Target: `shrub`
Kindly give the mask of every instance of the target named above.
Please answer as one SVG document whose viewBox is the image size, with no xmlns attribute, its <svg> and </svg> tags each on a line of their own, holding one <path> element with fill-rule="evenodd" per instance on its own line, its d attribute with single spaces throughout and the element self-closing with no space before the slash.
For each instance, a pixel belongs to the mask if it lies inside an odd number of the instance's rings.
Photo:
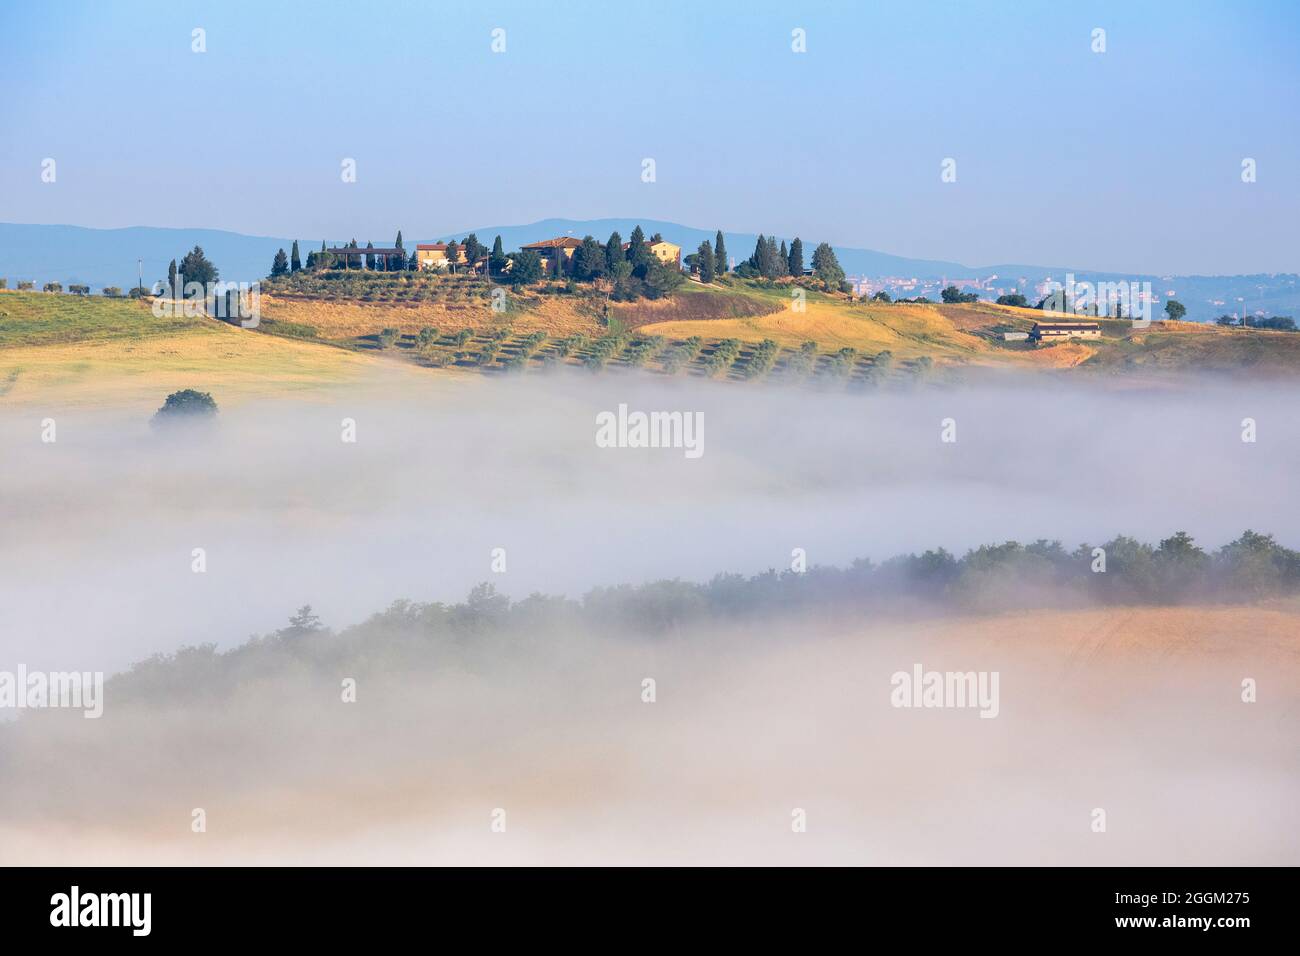
<svg viewBox="0 0 1300 956">
<path fill-rule="evenodd" d="M 739 341 L 735 339 L 726 339 L 719 343 L 712 353 L 703 361 L 706 376 L 715 376 L 730 367 L 739 353 L 740 347 Z"/>
<path fill-rule="evenodd" d="M 565 357 L 572 353 L 581 351 L 587 347 L 587 339 L 585 335 L 579 334 L 575 334 L 560 340 L 555 343 L 555 355 L 561 358 Z"/>
<path fill-rule="evenodd" d="M 774 365 L 779 348 L 776 342 L 766 338 L 754 349 L 743 371 L 743 375 L 747 379 L 759 378 L 767 374 Z"/>
<path fill-rule="evenodd" d="M 33 290 L 35 282 L 19 280 L 17 284 L 17 290 Z"/>
<path fill-rule="evenodd" d="M 62 292 L 63 288 L 61 284 L 57 282 L 48 282 L 43 287 L 43 291 L 47 293 L 53 293 Z"/>
<path fill-rule="evenodd" d="M 671 375 L 676 374 L 698 356 L 703 346 L 703 340 L 698 336 L 693 336 L 669 350 L 664 356 L 662 366 L 665 373 Z"/>
<path fill-rule="evenodd" d="M 122 297 L 123 293 L 120 287 L 112 286 L 102 288 L 102 295 L 106 297 L 115 298 Z"/>
<path fill-rule="evenodd" d="M 392 347 L 398 338 L 399 333 L 397 328 L 387 327 L 380 332 L 378 338 L 379 345 L 381 349 L 387 349 Z"/>
</svg>

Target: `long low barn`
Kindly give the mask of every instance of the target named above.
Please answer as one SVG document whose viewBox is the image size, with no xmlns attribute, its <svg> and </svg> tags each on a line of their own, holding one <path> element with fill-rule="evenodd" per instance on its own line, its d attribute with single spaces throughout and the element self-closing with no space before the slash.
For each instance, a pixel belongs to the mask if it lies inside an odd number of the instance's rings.
<svg viewBox="0 0 1300 956">
<path fill-rule="evenodd" d="M 1054 323 L 1035 323 L 1028 337 L 1031 342 L 1040 342 L 1045 340 L 1079 338 L 1088 339 L 1101 337 L 1101 329 L 1099 324 L 1095 322 L 1058 322 Z"/>
</svg>

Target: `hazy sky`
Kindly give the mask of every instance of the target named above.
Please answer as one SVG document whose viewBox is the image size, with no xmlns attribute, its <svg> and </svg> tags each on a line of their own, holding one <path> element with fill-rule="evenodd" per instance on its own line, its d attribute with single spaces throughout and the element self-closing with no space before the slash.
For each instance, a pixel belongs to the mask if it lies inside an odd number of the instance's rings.
<svg viewBox="0 0 1300 956">
<path fill-rule="evenodd" d="M 1300 271 L 1294 225 L 1300 218 L 1300 4 L 1288 3 L 881 3 L 708 2 L 610 3 L 278 2 L 5 2 L 0 8 L 0 222 L 211 227 L 278 236 L 417 236 L 551 217 L 641 216 L 738 231 L 762 231 L 978 265 L 1011 262 L 1159 273 Z M 940 163 L 957 160 L 957 182 L 940 182 Z M 1240 181 L 1245 157 L 1257 161 L 1258 182 Z M 791 52 L 794 28 L 806 29 L 807 53 Z M 57 182 L 40 181 L 44 158 L 57 161 Z M 343 159 L 356 159 L 357 182 L 341 182 Z M 506 52 L 491 52 L 491 30 L 505 29 Z M 206 30 L 206 53 L 191 52 L 195 27 Z M 641 182 L 644 158 L 656 160 L 656 182 Z M 1106 29 L 1106 52 L 1091 52 L 1096 27 Z"/>
</svg>

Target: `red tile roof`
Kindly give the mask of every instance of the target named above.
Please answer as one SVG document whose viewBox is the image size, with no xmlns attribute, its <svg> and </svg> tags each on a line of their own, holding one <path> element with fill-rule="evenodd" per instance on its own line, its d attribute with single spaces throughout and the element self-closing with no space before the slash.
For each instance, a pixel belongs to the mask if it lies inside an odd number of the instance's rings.
<svg viewBox="0 0 1300 956">
<path fill-rule="evenodd" d="M 521 246 L 522 249 L 578 248 L 582 245 L 582 241 L 574 237 L 569 236 L 567 237 L 558 237 Z"/>
</svg>

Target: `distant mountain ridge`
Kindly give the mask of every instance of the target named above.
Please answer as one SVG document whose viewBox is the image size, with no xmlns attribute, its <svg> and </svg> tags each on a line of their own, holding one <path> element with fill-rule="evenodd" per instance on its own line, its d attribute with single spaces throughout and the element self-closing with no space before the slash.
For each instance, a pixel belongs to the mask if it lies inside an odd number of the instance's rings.
<svg viewBox="0 0 1300 956">
<path fill-rule="evenodd" d="M 96 290 L 113 284 L 124 289 L 134 286 L 141 268 L 146 287 L 166 275 L 168 263 L 198 244 L 217 265 L 224 279 L 250 281 L 264 277 L 278 248 L 289 250 L 293 239 L 253 236 L 222 230 L 138 226 L 118 229 L 97 229 L 77 226 L 0 223 L 0 273 L 13 289 L 18 280 L 84 285 Z M 1107 273 L 1078 268 L 1007 264 L 972 267 L 949 261 L 907 258 L 873 250 L 835 246 L 841 264 L 849 276 L 963 280 L 999 275 L 1004 280 L 1023 278 L 1033 285 L 1049 277 L 1062 280 L 1069 271 L 1082 281 L 1151 281 L 1159 294 L 1174 286 L 1192 318 L 1206 319 L 1238 307 L 1287 314 L 1300 310 L 1300 276 L 1159 277 L 1150 275 Z M 648 236 L 658 232 L 690 254 L 705 240 L 714 241 L 716 231 L 651 219 L 617 218 L 582 220 L 553 218 L 522 225 L 477 227 L 417 240 L 413 232 L 403 238 L 409 250 L 420 242 L 462 239 L 472 231 L 487 246 L 499 234 L 508 252 L 526 243 L 557 236 L 591 234 L 603 243 L 614 230 L 626 241 L 638 223 Z M 723 231 L 729 257 L 738 262 L 750 257 L 757 239 L 757 234 Z M 321 237 L 299 237 L 301 257 L 320 246 Z M 393 235 L 355 236 L 360 243 L 390 244 Z M 818 237 L 804 235 L 805 261 L 809 261 Z M 350 241 L 350 237 L 327 239 L 331 245 Z"/>
</svg>

